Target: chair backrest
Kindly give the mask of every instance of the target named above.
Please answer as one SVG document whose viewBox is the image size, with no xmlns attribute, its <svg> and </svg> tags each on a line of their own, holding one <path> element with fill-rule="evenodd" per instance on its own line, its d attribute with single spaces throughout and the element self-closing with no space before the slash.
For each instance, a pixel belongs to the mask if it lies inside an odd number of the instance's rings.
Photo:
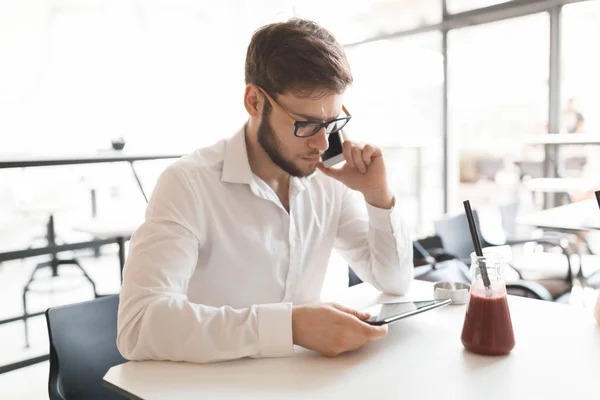
<svg viewBox="0 0 600 400">
<path fill-rule="evenodd" d="M 430 237 L 428 238 L 422 239 L 413 242 L 413 262 L 415 266 L 418 266 L 428 264 L 435 263 L 435 259 L 430 255 L 428 251 L 428 247 L 442 248 L 441 240 L 437 237 Z M 349 265 L 348 271 L 349 279 L 349 287 L 362 283 L 362 281 Z"/>
<path fill-rule="evenodd" d="M 516 219 L 518 215 L 520 204 L 521 203 L 517 200 L 511 202 L 500 207 L 500 210 L 502 225 L 504 232 L 507 237 L 515 237 L 517 234 L 517 230 Z"/>
<path fill-rule="evenodd" d="M 474 250 L 473 243 L 471 238 L 467 215 L 463 213 L 456 216 L 448 217 L 434 222 L 435 230 L 436 234 L 441 238 L 444 248 L 448 253 L 452 254 L 470 266 L 470 255 Z M 478 231 L 481 245 L 485 247 L 486 243 L 481 234 L 481 230 L 477 212 L 473 210 L 474 221 Z"/>
<path fill-rule="evenodd" d="M 349 278 L 349 284 L 348 282 L 349 287 L 355 286 L 356 285 L 362 283 L 362 281 L 356 274 L 351 267 L 348 268 Z"/>
<path fill-rule="evenodd" d="M 109 296 L 81 303 L 51 308 L 46 311 L 50 345 L 50 361 L 49 396 L 51 400 L 58 399 L 64 400 L 79 399 L 124 399 L 126 398 L 103 386 L 103 377 L 111 367 L 127 361 L 120 354 L 116 346 L 118 302 L 119 296 Z"/>
</svg>

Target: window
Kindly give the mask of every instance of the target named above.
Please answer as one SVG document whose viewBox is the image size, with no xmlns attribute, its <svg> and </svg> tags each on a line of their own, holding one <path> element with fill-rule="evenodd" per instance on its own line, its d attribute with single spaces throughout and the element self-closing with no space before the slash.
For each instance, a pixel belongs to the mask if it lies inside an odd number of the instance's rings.
<svg viewBox="0 0 600 400">
<path fill-rule="evenodd" d="M 339 41 L 344 44 L 349 44 L 385 34 L 411 29 L 424 25 L 432 24 L 441 22 L 442 12 L 440 0 L 404 0 L 400 1 L 396 0 L 327 1 L 317 0 L 294 1 L 293 11 L 295 16 L 312 19 L 331 30 Z"/>
<path fill-rule="evenodd" d="M 255 3 L 241 2 L 235 6 L 220 2 L 209 5 L 191 0 L 173 2 L 162 0 L 143 2 L 128 1 L 54 0 L 49 6 L 31 7 L 12 0 L 7 7 L 0 4 L 0 27 L 11 34 L 0 37 L 0 132 L 11 132 L 11 140 L 3 146 L 3 151 L 90 151 L 110 147 L 111 137 L 125 136 L 128 148 L 185 151 L 208 145 L 229 136 L 245 122 L 247 115 L 243 107 L 245 52 L 253 31 L 261 25 L 288 18 L 292 7 L 283 8 L 278 2 L 264 0 L 259 8 Z"/>
<path fill-rule="evenodd" d="M 451 211 L 460 208 L 460 198 L 490 195 L 478 201 L 503 202 L 502 193 L 497 191 L 493 194 L 477 181 L 495 181 L 497 173 L 521 156 L 524 148 L 523 138 L 525 134 L 546 130 L 548 109 L 549 45 L 549 16 L 544 13 L 483 25 L 454 30 L 449 33 L 448 65 L 449 71 L 449 131 L 451 142 L 450 154 L 458 154 L 459 160 L 450 160 L 451 175 L 448 182 L 455 184 L 460 180 L 463 193 L 459 196 L 458 187 L 452 187 L 449 194 Z M 483 187 L 481 191 L 470 192 L 467 197 L 463 191 L 474 187 Z"/>
<path fill-rule="evenodd" d="M 399 39 L 380 41 L 349 48 L 347 52 L 353 71 L 355 83 L 349 90 L 346 103 L 354 118 L 348 126 L 348 133 L 357 140 L 374 143 L 384 148 L 389 176 L 394 192 L 405 196 L 399 200 L 407 211 L 409 222 L 413 228 L 427 229 L 426 225 L 443 214 L 443 183 L 442 99 L 443 77 L 443 58 L 441 52 L 441 35 L 438 31 Z M 419 193 L 427 193 L 427 198 L 419 198 Z M 420 169 L 418 155 L 419 147 L 421 151 Z"/>
<path fill-rule="evenodd" d="M 600 107 L 600 57 L 596 42 L 596 38 L 600 37 L 600 1 L 592 1 L 564 6 L 562 10 L 561 39 L 561 101 L 562 109 L 560 121 L 561 132 L 589 132 L 596 133 L 600 132 L 600 115 L 597 111 Z"/>
<path fill-rule="evenodd" d="M 509 0 L 446 0 L 448 12 L 453 14 L 455 13 L 459 13 L 486 7 L 503 3 L 509 2 Z"/>
</svg>

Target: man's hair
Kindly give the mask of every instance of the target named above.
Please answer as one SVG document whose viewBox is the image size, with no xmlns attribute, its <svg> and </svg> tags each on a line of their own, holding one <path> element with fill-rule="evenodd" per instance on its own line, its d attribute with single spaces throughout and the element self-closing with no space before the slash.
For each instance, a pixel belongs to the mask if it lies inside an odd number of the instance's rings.
<svg viewBox="0 0 600 400">
<path fill-rule="evenodd" d="M 350 67 L 343 48 L 336 40 L 331 33 L 314 22 L 296 18 L 284 22 L 269 24 L 258 29 L 254 34 L 248 47 L 245 65 L 245 80 L 246 84 L 252 83 L 261 87 L 274 97 L 287 92 L 292 92 L 297 95 L 308 97 L 316 90 L 322 89 L 341 94 L 353 81 Z"/>
</svg>

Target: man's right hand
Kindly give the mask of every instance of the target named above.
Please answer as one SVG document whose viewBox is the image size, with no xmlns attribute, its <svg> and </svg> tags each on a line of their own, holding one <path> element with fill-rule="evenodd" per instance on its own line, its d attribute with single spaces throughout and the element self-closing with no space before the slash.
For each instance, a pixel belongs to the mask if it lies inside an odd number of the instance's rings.
<svg viewBox="0 0 600 400">
<path fill-rule="evenodd" d="M 348 351 L 358 349 L 370 341 L 379 339 L 385 336 L 388 330 L 386 325 L 380 326 L 373 326 L 363 322 L 370 317 L 368 313 L 353 310 L 337 304 L 323 304 L 311 306 L 294 306 L 292 310 L 292 328 L 294 344 L 316 351 L 328 357 L 334 357 Z"/>
</svg>

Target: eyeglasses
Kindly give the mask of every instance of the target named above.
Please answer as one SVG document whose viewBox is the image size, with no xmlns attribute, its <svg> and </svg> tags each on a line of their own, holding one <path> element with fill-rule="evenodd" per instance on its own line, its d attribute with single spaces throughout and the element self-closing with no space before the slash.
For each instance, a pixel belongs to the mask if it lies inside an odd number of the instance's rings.
<svg viewBox="0 0 600 400">
<path fill-rule="evenodd" d="M 349 121 L 352 117 L 344 106 L 342 104 L 342 109 L 346 116 L 331 120 L 322 122 L 320 121 L 298 121 L 287 111 L 274 100 L 265 90 L 258 86 L 257 87 L 265 96 L 269 101 L 272 106 L 279 109 L 285 113 L 293 123 L 295 128 L 294 133 L 295 137 L 306 138 L 314 135 L 324 127 L 328 136 L 341 130 Z"/>
</svg>

